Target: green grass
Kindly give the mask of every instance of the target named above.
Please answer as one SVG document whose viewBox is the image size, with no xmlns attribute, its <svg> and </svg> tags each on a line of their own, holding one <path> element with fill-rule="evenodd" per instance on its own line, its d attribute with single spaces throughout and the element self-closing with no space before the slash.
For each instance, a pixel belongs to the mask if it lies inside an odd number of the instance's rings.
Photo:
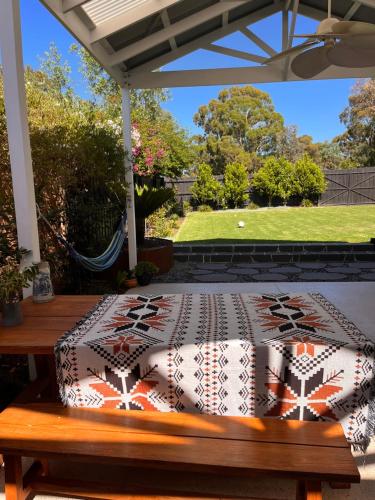
<svg viewBox="0 0 375 500">
<path fill-rule="evenodd" d="M 240 240 L 248 242 L 306 242 L 310 241 L 345 242 L 368 242 L 371 237 L 375 237 L 375 205 L 365 205 L 361 206 L 324 207 L 304 208 L 280 208 L 261 210 L 233 210 L 203 213 L 197 212 L 188 214 L 175 238 L 175 242 L 211 242 L 232 243 Z M 245 227 L 241 229 L 237 227 L 239 221 L 245 222 Z"/>
</svg>

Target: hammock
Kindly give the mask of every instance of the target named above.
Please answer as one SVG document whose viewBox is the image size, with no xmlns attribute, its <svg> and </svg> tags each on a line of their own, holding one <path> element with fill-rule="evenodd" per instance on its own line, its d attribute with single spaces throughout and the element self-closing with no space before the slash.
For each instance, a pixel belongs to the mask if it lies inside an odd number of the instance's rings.
<svg viewBox="0 0 375 500">
<path fill-rule="evenodd" d="M 77 252 L 72 244 L 64 237 L 56 232 L 52 227 L 48 220 L 42 214 L 38 206 L 37 205 L 38 218 L 41 218 L 53 232 L 58 240 L 68 251 L 70 256 L 79 264 L 86 269 L 93 272 L 101 272 L 111 267 L 116 261 L 122 249 L 125 239 L 125 231 L 126 213 L 122 214 L 121 220 L 117 229 L 107 249 L 100 255 L 96 257 L 87 257 Z"/>
</svg>

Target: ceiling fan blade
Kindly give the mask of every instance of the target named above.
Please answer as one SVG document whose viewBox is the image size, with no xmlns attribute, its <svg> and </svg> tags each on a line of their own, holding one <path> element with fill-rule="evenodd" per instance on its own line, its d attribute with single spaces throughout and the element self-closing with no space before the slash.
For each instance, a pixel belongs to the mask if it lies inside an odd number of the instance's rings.
<svg viewBox="0 0 375 500">
<path fill-rule="evenodd" d="M 328 50 L 327 54 L 327 58 L 331 64 L 342 67 L 355 68 L 362 68 L 375 66 L 375 48 L 372 50 L 365 50 L 353 49 L 342 42 Z"/>
<path fill-rule="evenodd" d="M 356 21 L 339 21 L 332 26 L 332 33 L 340 33 L 345 34 L 356 35 L 375 34 L 375 24 Z"/>
<path fill-rule="evenodd" d="M 302 78 L 307 79 L 311 78 L 315 76 L 320 73 L 331 65 L 331 63 L 327 58 L 327 52 L 330 48 L 326 46 L 321 46 L 306 51 L 301 54 L 297 55 L 294 59 L 291 64 L 291 68 L 294 74 Z"/>
<path fill-rule="evenodd" d="M 297 53 L 315 45 L 320 42 L 318 41 L 309 41 L 281 52 L 270 58 L 266 59 L 265 64 L 271 63 L 278 60 L 282 59 L 292 54 Z"/>
<path fill-rule="evenodd" d="M 373 34 L 361 35 L 350 35 L 344 39 L 345 45 L 353 49 L 369 50 L 371 51 L 375 50 L 375 31 Z"/>
</svg>

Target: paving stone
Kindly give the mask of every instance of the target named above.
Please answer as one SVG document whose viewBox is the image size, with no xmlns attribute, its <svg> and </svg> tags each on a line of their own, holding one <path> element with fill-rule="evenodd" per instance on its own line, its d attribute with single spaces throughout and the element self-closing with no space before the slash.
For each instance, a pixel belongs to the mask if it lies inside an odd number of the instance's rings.
<svg viewBox="0 0 375 500">
<path fill-rule="evenodd" d="M 198 269 L 211 270 L 215 271 L 218 270 L 226 270 L 227 266 L 227 264 L 223 263 L 204 263 L 200 264 L 196 264 L 198 265 L 196 266 Z"/>
<path fill-rule="evenodd" d="M 288 276 L 283 274 L 275 273 L 260 273 L 251 277 L 255 280 L 258 281 L 289 281 Z"/>
<path fill-rule="evenodd" d="M 206 269 L 193 269 L 187 272 L 190 272 L 190 274 L 197 275 L 203 275 L 208 274 L 209 271 Z M 212 270 L 210 274 L 214 272 L 214 270 Z"/>
<path fill-rule="evenodd" d="M 280 273 L 289 274 L 293 274 L 302 272 L 302 269 L 299 268 L 295 266 L 280 266 L 278 267 L 273 269 L 273 272 Z"/>
<path fill-rule="evenodd" d="M 365 269 L 375 269 L 375 262 L 353 262 L 349 263 L 350 268 L 351 267 L 355 267 Z"/>
<path fill-rule="evenodd" d="M 297 266 L 303 269 L 323 269 L 326 267 L 326 263 L 322 262 L 302 262 L 300 263 L 296 263 L 296 267 Z"/>
<path fill-rule="evenodd" d="M 269 269 L 274 268 L 278 265 L 276 263 L 268 262 L 258 262 L 254 263 L 248 264 L 249 267 L 256 269 L 260 268 L 263 269 Z M 248 266 L 245 265 L 242 265 L 240 266 L 244 268 Z"/>
<path fill-rule="evenodd" d="M 348 274 L 359 274 L 361 271 L 361 269 L 347 266 L 337 267 L 330 267 L 330 266 L 326 268 L 326 272 L 327 271 L 331 273 L 334 272 Z"/>
<path fill-rule="evenodd" d="M 299 280 L 306 281 L 312 280 L 315 281 L 336 281 L 341 280 L 346 278 L 345 274 L 330 272 L 332 273 L 324 272 L 305 272 L 299 275 Z"/>
<path fill-rule="evenodd" d="M 359 275 L 359 277 L 361 280 L 370 281 L 375 281 L 375 272 L 367 272 L 369 273 L 364 273 Z"/>
<path fill-rule="evenodd" d="M 253 275 L 258 273 L 258 270 L 256 269 L 247 268 L 243 268 L 237 267 L 239 268 L 231 268 L 226 271 L 230 274 L 247 275 Z"/>
<path fill-rule="evenodd" d="M 200 282 L 214 283 L 229 282 L 236 282 L 236 276 L 232 274 L 220 273 L 212 273 L 214 274 L 198 275 L 194 278 Z"/>
</svg>

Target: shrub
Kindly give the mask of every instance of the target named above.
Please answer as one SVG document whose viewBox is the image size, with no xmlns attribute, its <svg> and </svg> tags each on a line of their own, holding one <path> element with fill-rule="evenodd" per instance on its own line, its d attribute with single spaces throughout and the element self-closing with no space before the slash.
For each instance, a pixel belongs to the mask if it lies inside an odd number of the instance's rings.
<svg viewBox="0 0 375 500">
<path fill-rule="evenodd" d="M 311 200 L 307 199 L 303 199 L 300 205 L 302 207 L 313 207 L 314 205 L 314 204 Z"/>
<path fill-rule="evenodd" d="M 213 211 L 212 207 L 208 205 L 199 205 L 197 209 L 197 211 L 202 212 L 209 212 Z"/>
<path fill-rule="evenodd" d="M 237 162 L 226 165 L 224 176 L 224 198 L 229 208 L 242 208 L 244 204 L 249 198 L 248 192 L 249 186 L 249 182 L 247 168 L 242 164 Z"/>
<path fill-rule="evenodd" d="M 259 205 L 252 201 L 247 205 L 247 209 L 251 210 L 255 210 L 259 208 Z"/>
<path fill-rule="evenodd" d="M 173 200 L 175 194 L 173 189 L 162 187 L 158 188 L 150 187 L 146 184 L 142 186 L 135 185 L 135 211 L 136 219 L 137 241 L 141 246 L 144 242 L 145 236 L 145 219 L 154 213 L 169 201 Z"/>
<path fill-rule="evenodd" d="M 138 262 L 134 269 L 134 273 L 136 277 L 142 276 L 144 274 L 149 274 L 154 275 L 158 273 L 159 272 L 159 268 L 153 263 L 149 261 L 142 261 Z"/>
<path fill-rule="evenodd" d="M 192 187 L 192 195 L 195 200 L 201 205 L 205 204 L 206 205 L 215 206 L 220 205 L 222 198 L 222 188 L 221 184 L 217 181 L 213 175 L 212 168 L 206 164 L 202 164 L 198 166 L 197 178 Z"/>
<path fill-rule="evenodd" d="M 294 168 L 293 181 L 295 193 L 303 199 L 315 200 L 323 193 L 326 188 L 326 181 L 323 173 L 321 169 L 306 153 L 303 157 L 296 162 Z"/>
<path fill-rule="evenodd" d="M 146 219 L 147 236 L 152 237 L 164 238 L 169 237 L 178 226 L 178 221 L 172 219 L 170 215 L 167 207 L 162 207 Z"/>
<path fill-rule="evenodd" d="M 281 199 L 285 205 L 287 201 L 293 193 L 294 189 L 293 165 L 289 161 L 284 158 L 269 157 L 262 167 L 254 174 L 252 184 L 254 191 L 263 196 L 266 196 L 270 207 L 274 198 L 281 198 Z"/>
</svg>

